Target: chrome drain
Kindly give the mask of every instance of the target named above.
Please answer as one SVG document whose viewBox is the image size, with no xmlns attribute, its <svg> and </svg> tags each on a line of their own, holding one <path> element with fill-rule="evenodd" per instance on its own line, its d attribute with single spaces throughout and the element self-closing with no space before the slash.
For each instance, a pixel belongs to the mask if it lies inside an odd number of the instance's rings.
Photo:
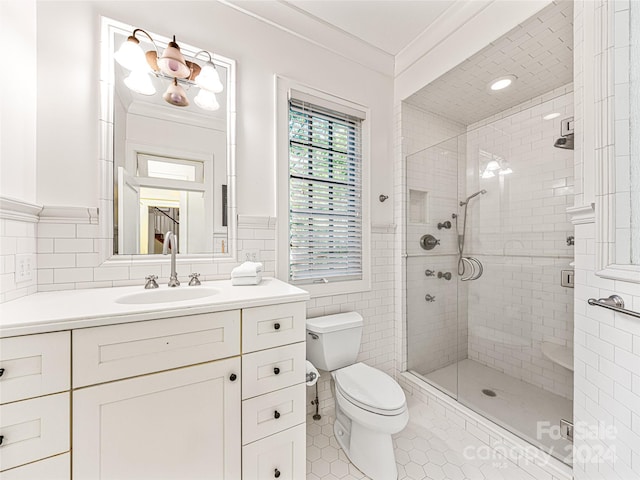
<svg viewBox="0 0 640 480">
<path fill-rule="evenodd" d="M 483 389 L 482 392 L 485 395 L 491 397 L 496 397 L 497 395 L 493 390 L 487 389 Z"/>
</svg>

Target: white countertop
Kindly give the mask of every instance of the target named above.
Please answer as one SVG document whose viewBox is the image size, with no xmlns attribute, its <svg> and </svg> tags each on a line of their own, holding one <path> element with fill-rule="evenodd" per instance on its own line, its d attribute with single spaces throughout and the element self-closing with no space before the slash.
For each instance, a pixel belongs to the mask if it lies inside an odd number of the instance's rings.
<svg viewBox="0 0 640 480">
<path fill-rule="evenodd" d="M 202 282 L 202 287 L 219 290 L 215 295 L 202 298 L 163 303 L 145 304 L 126 304 L 116 303 L 117 299 L 123 296 L 146 291 L 140 286 L 71 290 L 38 293 L 0 304 L 0 337 L 5 337 L 89 327 L 204 313 L 308 300 L 310 293 L 273 278 L 265 278 L 258 286 L 232 286 L 230 280 Z M 175 288 L 194 289 L 201 288 L 196 286 L 190 287 L 185 284 Z M 161 284 L 159 291 L 170 288 Z"/>
</svg>

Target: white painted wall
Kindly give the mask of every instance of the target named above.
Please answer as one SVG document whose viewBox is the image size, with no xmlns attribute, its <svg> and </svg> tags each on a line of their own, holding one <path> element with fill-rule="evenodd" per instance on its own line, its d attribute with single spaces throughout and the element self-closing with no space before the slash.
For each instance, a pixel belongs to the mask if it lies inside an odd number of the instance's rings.
<svg viewBox="0 0 640 480">
<path fill-rule="evenodd" d="M 36 183 L 35 179 L 36 159 L 36 76 L 37 72 L 36 59 L 36 0 L 3 0 L 0 4 L 0 43 L 6 46 L 3 56 L 7 65 L 16 65 L 20 70 L 15 74 L 5 74 L 0 77 L 0 164 L 0 195 L 29 202 L 36 202 Z"/>
<path fill-rule="evenodd" d="M 391 78 L 216 2 L 103 2 L 38 2 L 38 46 L 39 90 L 38 117 L 40 128 L 38 138 L 38 201 L 45 204 L 98 205 L 98 88 L 99 14 L 170 36 L 175 33 L 178 40 L 217 52 L 238 61 L 237 193 L 239 214 L 275 216 L 274 119 L 274 73 L 282 75 L 371 108 L 372 198 L 392 190 L 391 164 L 392 84 Z M 391 206 L 375 201 L 372 210 L 373 223 L 392 223 Z M 58 51 L 65 51 L 67 55 L 60 57 Z"/>
</svg>

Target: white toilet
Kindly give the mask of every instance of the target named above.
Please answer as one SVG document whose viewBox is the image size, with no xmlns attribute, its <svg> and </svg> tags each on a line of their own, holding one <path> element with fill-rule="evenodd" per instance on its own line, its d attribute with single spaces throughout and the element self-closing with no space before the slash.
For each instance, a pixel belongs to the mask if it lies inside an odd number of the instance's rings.
<svg viewBox="0 0 640 480">
<path fill-rule="evenodd" d="M 307 359 L 320 369 L 330 371 L 335 382 L 336 416 L 334 431 L 336 439 L 353 464 L 373 480 L 393 480 L 398 477 L 391 435 L 400 431 L 406 426 L 409 418 L 405 395 L 398 383 L 385 373 L 362 363 L 355 363 L 359 351 L 364 319 L 356 312 L 351 312 L 307 319 Z"/>
</svg>

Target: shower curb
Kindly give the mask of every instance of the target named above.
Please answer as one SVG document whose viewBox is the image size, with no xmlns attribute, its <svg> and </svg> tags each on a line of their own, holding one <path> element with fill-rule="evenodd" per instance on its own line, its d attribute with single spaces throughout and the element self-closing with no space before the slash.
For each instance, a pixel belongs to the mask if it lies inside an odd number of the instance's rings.
<svg viewBox="0 0 640 480">
<path fill-rule="evenodd" d="M 439 410 L 441 414 L 458 425 L 494 451 L 496 455 L 514 463 L 524 470 L 537 480 L 573 480 L 573 472 L 572 468 L 532 445 L 509 432 L 505 429 L 469 409 L 420 379 L 408 372 L 402 372 L 396 378 L 404 390 L 410 394 L 419 398 L 430 407 Z M 507 458 L 502 455 L 506 447 L 514 458 Z M 529 455 L 533 450 L 537 451 L 535 455 Z"/>
</svg>

